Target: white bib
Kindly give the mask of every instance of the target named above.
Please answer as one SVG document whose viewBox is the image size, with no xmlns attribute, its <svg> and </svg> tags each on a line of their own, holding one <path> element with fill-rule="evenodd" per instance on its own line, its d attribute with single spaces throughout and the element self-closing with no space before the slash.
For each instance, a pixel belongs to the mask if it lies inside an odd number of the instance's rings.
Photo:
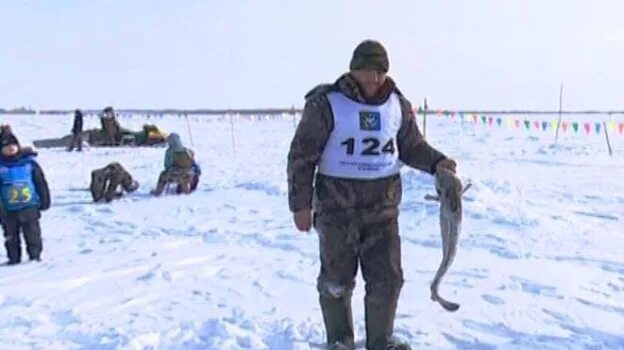
<svg viewBox="0 0 624 350">
<path fill-rule="evenodd" d="M 318 170 L 320 174 L 342 178 L 372 180 L 398 174 L 402 165 L 399 159 L 398 148 L 396 139 L 402 120 L 402 113 L 399 98 L 396 93 L 392 93 L 386 102 L 380 105 L 369 105 L 353 101 L 341 93 L 331 92 L 326 94 L 334 116 L 334 127 L 319 161 Z"/>
</svg>

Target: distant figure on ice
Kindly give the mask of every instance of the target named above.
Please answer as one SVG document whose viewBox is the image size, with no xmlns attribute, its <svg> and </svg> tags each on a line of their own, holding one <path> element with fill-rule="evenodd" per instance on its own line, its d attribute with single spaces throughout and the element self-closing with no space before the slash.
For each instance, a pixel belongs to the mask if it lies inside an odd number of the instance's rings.
<svg viewBox="0 0 624 350">
<path fill-rule="evenodd" d="M 9 265 L 21 263 L 21 245 L 20 230 L 23 234 L 26 242 L 26 249 L 30 260 L 40 261 L 42 246 L 41 232 L 39 221 L 41 215 L 40 211 L 46 211 L 50 206 L 50 198 L 49 189 L 43 171 L 35 160 L 37 154 L 29 147 L 21 148 L 18 140 L 13 133 L 4 128 L 0 132 L 0 200 L 2 205 L 0 209 L 0 216 L 4 232 L 5 242 Z"/>
<path fill-rule="evenodd" d="M 98 202 L 103 201 L 108 203 L 123 196 L 123 192 L 118 190 L 119 185 L 128 193 L 132 193 L 138 189 L 139 183 L 133 179 L 129 172 L 118 162 L 113 162 L 102 168 L 96 169 L 91 172 L 91 179 L 90 190 L 94 202 Z"/>
<path fill-rule="evenodd" d="M 404 281 L 402 268 L 398 216 L 402 192 L 400 169 L 403 164 L 433 175 L 440 167 L 455 172 L 456 163 L 427 143 L 418 128 L 411 104 L 401 93 L 392 79 L 387 76 L 389 61 L 386 49 L 377 41 L 367 40 L 360 43 L 353 52 L 348 72 L 339 77 L 333 84 L 321 84 L 305 95 L 306 101 L 302 116 L 290 146 L 287 169 L 289 205 L 297 230 L 309 231 L 313 226 L 318 234 L 320 250 L 320 272 L 316 282 L 329 349 L 354 350 L 354 330 L 351 303 L 357 272 L 360 266 L 366 284 L 365 311 L 366 349 L 371 350 L 410 350 L 410 345 L 393 337 L 393 329 L 400 292 Z"/>
<path fill-rule="evenodd" d="M 112 107 L 109 106 L 104 109 L 100 115 L 100 119 L 101 125 L 104 135 L 104 145 L 111 146 L 118 145 L 121 140 L 121 127 L 117 119 L 114 111 Z"/>
<path fill-rule="evenodd" d="M 78 151 L 82 151 L 82 143 L 83 121 L 83 114 L 80 109 L 76 109 L 74 113 L 74 119 L 73 126 L 71 130 L 72 136 L 69 147 L 68 146 L 68 151 L 72 151 L 75 147 Z"/>
<path fill-rule="evenodd" d="M 151 192 L 155 196 L 160 196 L 168 184 L 173 183 L 177 184 L 176 193 L 182 193 L 187 194 L 192 192 L 197 188 L 201 169 L 194 159 L 194 152 L 183 145 L 177 133 L 172 133 L 167 137 L 168 147 L 165 153 L 164 162 L 164 169 L 160 174 L 156 188 Z"/>
</svg>

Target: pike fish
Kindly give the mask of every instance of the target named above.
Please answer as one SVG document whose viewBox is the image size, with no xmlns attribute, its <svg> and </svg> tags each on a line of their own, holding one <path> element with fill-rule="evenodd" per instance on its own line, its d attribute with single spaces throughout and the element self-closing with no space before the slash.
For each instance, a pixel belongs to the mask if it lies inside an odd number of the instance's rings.
<svg viewBox="0 0 624 350">
<path fill-rule="evenodd" d="M 435 187 L 437 192 L 437 196 L 426 195 L 424 199 L 439 201 L 440 207 L 439 221 L 442 240 L 442 259 L 434 278 L 430 286 L 431 296 L 431 300 L 438 303 L 447 311 L 453 312 L 459 309 L 460 304 L 445 299 L 439 295 L 439 286 L 444 275 L 445 275 L 453 261 L 456 254 L 462 219 L 462 195 L 471 185 L 463 187 L 461 181 L 455 174 L 445 169 L 441 169 L 436 172 L 435 181 Z"/>
</svg>

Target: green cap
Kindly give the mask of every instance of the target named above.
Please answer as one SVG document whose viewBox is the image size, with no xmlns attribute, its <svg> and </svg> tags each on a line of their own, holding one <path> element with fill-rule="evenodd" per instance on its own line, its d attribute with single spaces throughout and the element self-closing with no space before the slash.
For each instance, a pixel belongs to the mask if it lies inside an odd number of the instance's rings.
<svg viewBox="0 0 624 350">
<path fill-rule="evenodd" d="M 349 66 L 350 70 L 354 70 L 365 69 L 379 71 L 387 73 L 389 69 L 389 61 L 387 52 L 383 46 L 378 41 L 372 40 L 365 40 L 358 45 L 355 49 Z"/>
</svg>

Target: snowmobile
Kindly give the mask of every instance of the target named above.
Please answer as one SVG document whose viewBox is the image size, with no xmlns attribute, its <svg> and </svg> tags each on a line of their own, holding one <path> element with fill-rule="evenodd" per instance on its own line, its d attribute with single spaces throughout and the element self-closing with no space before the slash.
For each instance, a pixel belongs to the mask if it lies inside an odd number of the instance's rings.
<svg viewBox="0 0 624 350">
<path fill-rule="evenodd" d="M 155 125 L 151 124 L 144 124 L 142 130 L 136 132 L 122 128 L 116 136 L 115 143 L 112 144 L 106 140 L 104 130 L 100 129 L 90 129 L 82 132 L 82 138 L 83 142 L 87 142 L 90 147 L 143 147 L 166 146 L 166 142 L 167 134 Z M 38 148 L 68 147 L 72 138 L 72 133 L 59 138 L 43 139 L 33 141 L 33 145 Z"/>
</svg>

